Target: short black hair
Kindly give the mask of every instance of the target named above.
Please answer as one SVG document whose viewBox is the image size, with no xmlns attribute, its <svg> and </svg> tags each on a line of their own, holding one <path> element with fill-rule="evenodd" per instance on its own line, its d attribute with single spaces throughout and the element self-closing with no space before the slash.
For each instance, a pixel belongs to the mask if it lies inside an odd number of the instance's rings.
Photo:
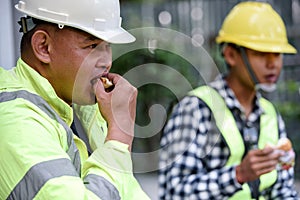
<svg viewBox="0 0 300 200">
<path fill-rule="evenodd" d="M 37 29 L 38 26 L 42 24 L 49 24 L 54 25 L 53 23 L 45 21 L 30 17 L 23 17 L 18 23 L 21 25 L 20 32 L 23 32 L 23 36 L 22 36 L 20 44 L 20 48 L 21 54 L 30 47 L 31 43 L 31 40 L 34 33 Z M 31 20 L 31 26 L 34 26 L 29 29 L 27 29 L 27 25 L 26 22 L 27 20 Z"/>
</svg>

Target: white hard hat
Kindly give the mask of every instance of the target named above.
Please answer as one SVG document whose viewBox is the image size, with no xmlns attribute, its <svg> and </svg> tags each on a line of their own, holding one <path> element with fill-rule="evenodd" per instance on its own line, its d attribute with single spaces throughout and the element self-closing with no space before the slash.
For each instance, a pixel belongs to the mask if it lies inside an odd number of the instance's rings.
<svg viewBox="0 0 300 200">
<path fill-rule="evenodd" d="M 121 27 L 120 7 L 119 0 L 20 0 L 15 6 L 17 10 L 27 15 L 37 19 L 58 24 L 60 27 L 67 26 L 73 27 L 84 31 L 94 36 L 110 43 L 129 43 L 135 41 L 135 38 L 129 33 Z"/>
</svg>

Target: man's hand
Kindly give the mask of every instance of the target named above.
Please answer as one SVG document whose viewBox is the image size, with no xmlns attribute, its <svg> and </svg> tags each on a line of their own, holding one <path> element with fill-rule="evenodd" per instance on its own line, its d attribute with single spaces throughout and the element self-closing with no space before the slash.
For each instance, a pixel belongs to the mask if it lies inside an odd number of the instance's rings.
<svg viewBox="0 0 300 200">
<path fill-rule="evenodd" d="M 271 147 L 266 147 L 263 149 L 257 149 L 249 151 L 248 153 L 242 161 L 240 165 L 237 166 L 236 171 L 236 175 L 238 182 L 242 184 L 246 182 L 252 181 L 257 179 L 262 175 L 270 172 L 275 169 L 277 164 L 278 164 L 279 158 L 283 154 L 277 151 L 276 151 Z"/>
<path fill-rule="evenodd" d="M 119 75 L 115 74 L 108 74 L 107 78 L 112 81 L 115 86 L 113 90 L 109 92 L 106 92 L 103 85 L 100 80 L 94 85 L 94 90 L 100 111 L 103 116 L 108 124 L 108 134 L 106 140 L 116 140 L 129 145 L 129 150 L 131 150 L 132 143 L 134 134 L 134 128 L 136 113 L 136 107 L 137 89 L 134 87 L 127 81 Z"/>
</svg>

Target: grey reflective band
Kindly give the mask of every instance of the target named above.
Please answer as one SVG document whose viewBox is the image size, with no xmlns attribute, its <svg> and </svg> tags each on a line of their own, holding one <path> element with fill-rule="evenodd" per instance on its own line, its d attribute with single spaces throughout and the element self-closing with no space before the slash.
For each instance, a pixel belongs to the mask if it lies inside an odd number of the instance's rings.
<svg viewBox="0 0 300 200">
<path fill-rule="evenodd" d="M 33 166 L 25 175 L 22 179 L 16 186 L 10 194 L 6 200 L 27 199 L 33 199 L 47 181 L 53 178 L 64 176 L 74 176 L 79 177 L 74 167 L 68 159 L 62 158 L 63 159 L 52 160 L 39 163 Z"/>
<path fill-rule="evenodd" d="M 116 189 L 114 185 L 102 177 L 94 174 L 88 174 L 84 180 L 87 189 L 88 189 L 98 196 L 101 200 L 119 200 L 122 198 L 120 198 L 118 190 Z"/>
<path fill-rule="evenodd" d="M 67 138 L 68 148 L 69 146 L 67 153 L 71 159 L 71 160 L 79 175 L 80 175 L 80 173 L 81 165 L 79 152 L 74 142 L 73 137 L 73 133 L 69 126 L 63 121 L 60 117 L 45 100 L 41 97 L 37 95 L 24 90 L 18 90 L 20 91 L 4 92 L 0 93 L 0 103 L 9 101 L 14 100 L 18 98 L 21 98 L 26 100 L 32 103 L 42 110 L 44 112 L 51 118 L 59 123 L 63 126 L 67 133 Z"/>
</svg>

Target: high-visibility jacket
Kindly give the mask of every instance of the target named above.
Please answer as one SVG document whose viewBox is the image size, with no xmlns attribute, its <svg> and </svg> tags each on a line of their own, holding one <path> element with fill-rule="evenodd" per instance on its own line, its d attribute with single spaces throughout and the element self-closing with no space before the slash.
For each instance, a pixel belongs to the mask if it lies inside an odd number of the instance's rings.
<svg viewBox="0 0 300 200">
<path fill-rule="evenodd" d="M 214 118 L 216 122 L 217 127 L 221 133 L 230 150 L 230 155 L 226 164 L 227 166 L 231 166 L 240 164 L 242 160 L 243 156 L 245 152 L 245 148 L 242 136 L 238 129 L 233 115 L 226 105 L 224 100 L 217 91 L 212 88 L 208 86 L 200 86 L 189 93 L 189 95 L 197 96 L 205 102 L 212 112 Z M 267 100 L 261 97 L 259 101 L 265 113 L 261 115 L 260 120 L 260 132 L 258 142 L 258 148 L 262 149 L 267 144 L 277 144 L 278 138 L 279 136 L 278 131 L 277 116 L 276 111 L 273 105 Z M 269 173 L 265 174 L 260 177 L 260 185 L 259 190 L 261 191 L 271 186 L 276 182 L 277 178 L 277 173 L 275 169 Z M 238 200 L 242 199 L 245 200 L 251 199 L 251 192 L 249 187 L 247 183 L 242 184 L 242 190 L 239 191 L 233 196 L 229 199 Z M 258 199 L 264 199 L 262 196 Z"/>
<path fill-rule="evenodd" d="M 128 145 L 115 141 L 105 141 L 107 130 L 106 123 L 98 110 L 97 105 L 83 106 L 76 105 L 72 108 L 58 97 L 49 82 L 19 58 L 16 67 L 8 71 L 0 68 L 0 170 L 0 199 L 61 199 L 70 199 L 74 200 L 85 199 L 149 199 L 133 175 L 131 158 Z M 73 120 L 73 109 L 79 118 L 86 133 L 92 152 L 88 157 L 87 147 L 84 142 L 71 132 L 70 126 Z"/>
</svg>

